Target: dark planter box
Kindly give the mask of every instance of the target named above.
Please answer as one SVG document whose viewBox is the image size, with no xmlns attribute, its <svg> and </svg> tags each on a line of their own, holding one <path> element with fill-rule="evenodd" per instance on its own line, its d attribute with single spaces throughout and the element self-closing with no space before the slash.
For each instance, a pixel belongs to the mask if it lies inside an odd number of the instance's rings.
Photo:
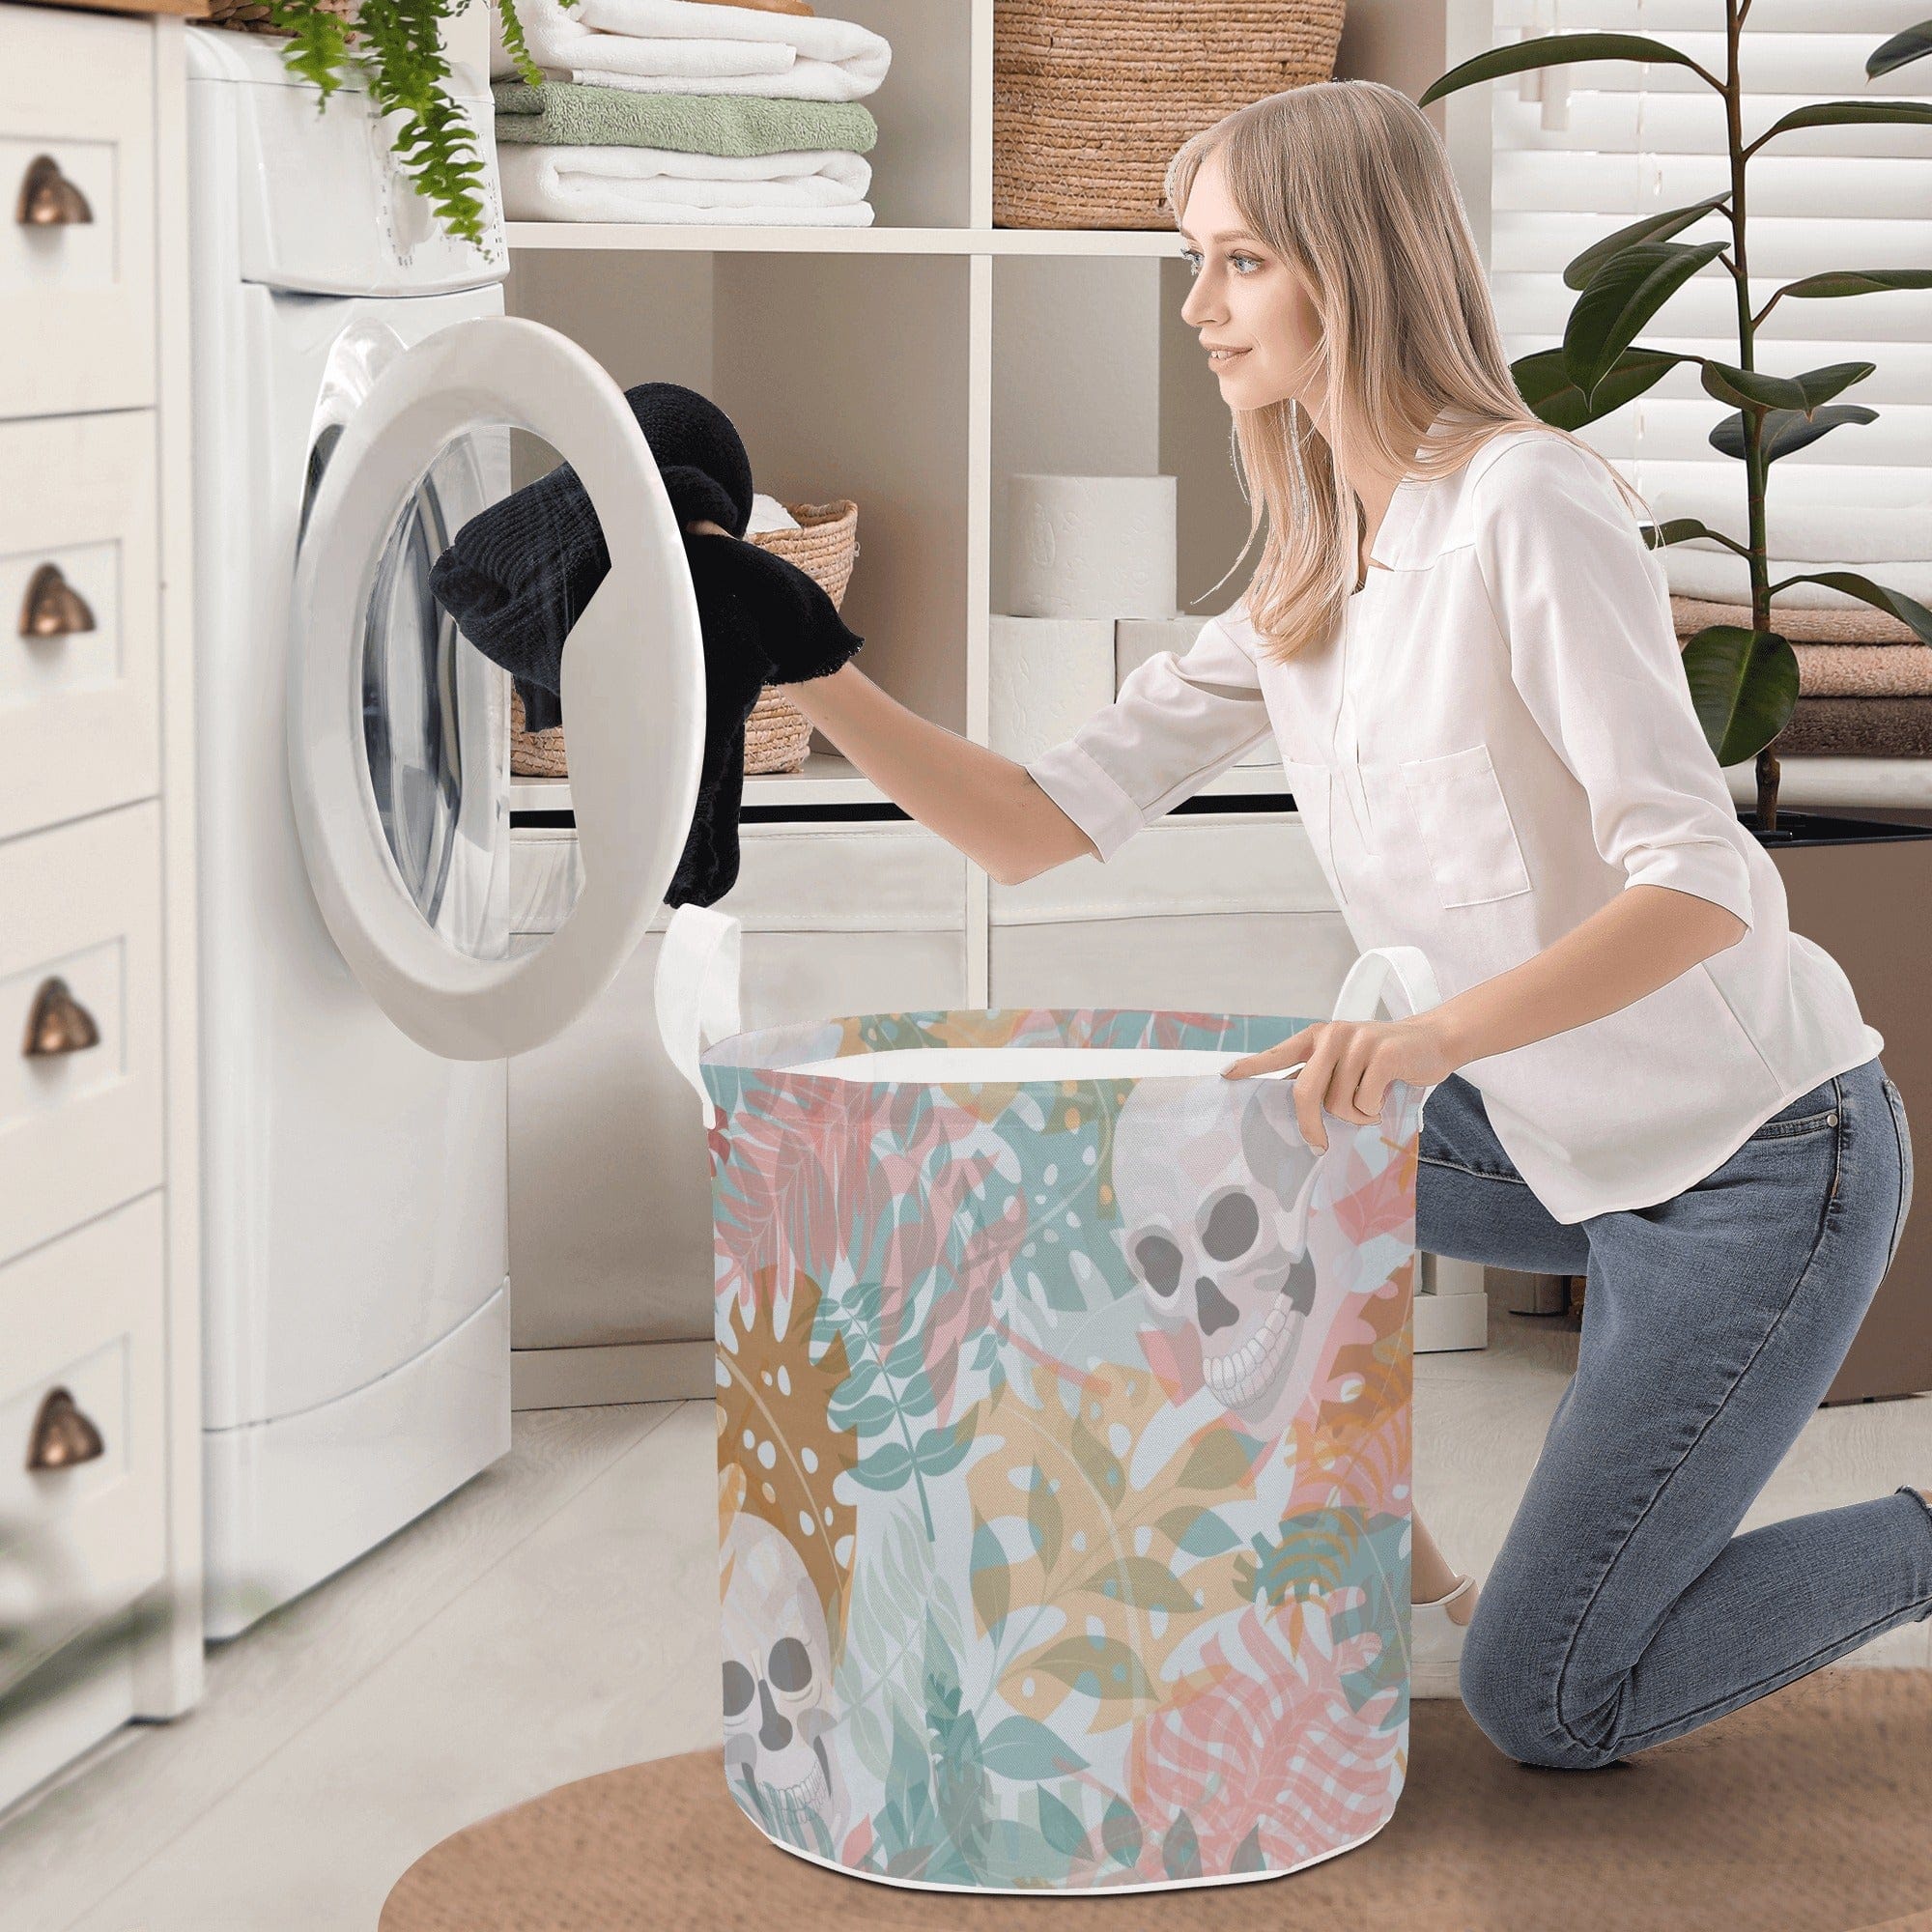
<svg viewBox="0 0 1932 1932">
<path fill-rule="evenodd" d="M 1840 815 L 1779 810 L 1774 834 L 1757 833 L 1754 810 L 1738 814 L 1776 862 L 1786 889 L 1791 929 L 1814 940 L 1836 959 L 1853 984 L 1862 1014 L 1885 1038 L 1880 1059 L 1904 1099 L 1909 1125 L 1921 1144 L 1932 1145 L 1924 1124 L 1932 1121 L 1932 1016 L 1927 1008 L 1927 964 L 1932 941 L 1932 827 L 1920 813 Z M 1932 1210 L 1909 1212 L 1899 1250 L 1824 1402 L 1829 1405 L 1932 1391 Z"/>
</svg>

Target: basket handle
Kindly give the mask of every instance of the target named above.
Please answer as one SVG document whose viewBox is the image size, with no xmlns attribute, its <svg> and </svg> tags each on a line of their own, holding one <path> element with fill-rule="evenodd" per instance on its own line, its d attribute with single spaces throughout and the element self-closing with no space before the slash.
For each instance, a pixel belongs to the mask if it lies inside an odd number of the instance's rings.
<svg viewBox="0 0 1932 1932">
<path fill-rule="evenodd" d="M 722 1108 L 716 1110 L 699 1071 L 699 1056 L 704 1046 L 741 1032 L 739 998 L 741 952 L 739 920 L 713 908 L 688 901 L 675 908 L 664 933 L 654 983 L 654 1007 L 663 1043 L 671 1063 L 696 1093 L 706 1128 L 722 1124 Z"/>
<path fill-rule="evenodd" d="M 1408 1017 L 1438 1005 L 1440 997 L 1434 972 L 1424 952 L 1412 945 L 1397 945 L 1364 950 L 1352 963 L 1337 994 L 1331 1018 L 1363 1021 L 1373 1018 L 1378 1000 L 1386 1003 L 1395 1018 Z M 1390 996 L 1392 992 L 1399 994 L 1401 1006 Z"/>
<path fill-rule="evenodd" d="M 1378 1003 L 1386 1003 L 1394 1016 L 1402 1019 L 1439 1004 L 1438 985 L 1425 952 L 1409 944 L 1367 949 L 1353 961 L 1335 998 L 1330 1019 L 1363 1021 L 1373 1019 Z M 1306 1060 L 1255 1076 L 1262 1078 L 1292 1078 L 1307 1065 Z M 1424 1098 L 1433 1091 L 1433 1084 L 1417 1090 Z"/>
</svg>

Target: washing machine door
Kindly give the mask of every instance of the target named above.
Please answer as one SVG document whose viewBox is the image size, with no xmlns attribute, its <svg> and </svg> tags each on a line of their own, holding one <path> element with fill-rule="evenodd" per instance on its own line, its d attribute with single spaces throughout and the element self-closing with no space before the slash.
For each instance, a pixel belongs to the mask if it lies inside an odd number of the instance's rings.
<svg viewBox="0 0 1932 1932">
<path fill-rule="evenodd" d="M 536 1046 L 567 1025 L 612 980 L 662 904 L 689 833 L 699 781 L 705 696 L 700 623 L 681 533 L 651 450 L 619 387 L 568 337 L 527 320 L 492 316 L 451 324 L 390 360 L 351 413 L 327 460 L 305 519 L 296 573 L 288 706 L 289 761 L 296 820 L 314 893 L 331 936 L 359 983 L 401 1030 L 450 1059 L 498 1058 Z M 582 882 L 573 906 L 541 947 L 512 953 L 508 907 L 507 678 L 469 643 L 429 592 L 428 570 L 471 514 L 509 490 L 511 438 L 519 429 L 571 463 L 601 525 L 611 567 L 569 635 L 560 677 Z M 543 554 L 541 546 L 504 560 L 506 573 Z"/>
</svg>

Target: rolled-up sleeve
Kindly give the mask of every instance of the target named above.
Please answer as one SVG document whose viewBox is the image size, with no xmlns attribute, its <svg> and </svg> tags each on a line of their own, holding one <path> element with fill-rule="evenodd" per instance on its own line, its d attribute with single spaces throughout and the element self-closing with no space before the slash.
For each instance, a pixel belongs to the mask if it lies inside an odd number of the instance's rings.
<svg viewBox="0 0 1932 1932">
<path fill-rule="evenodd" d="M 1024 769 L 1092 841 L 1103 863 L 1132 835 L 1200 789 L 1269 732 L 1271 726 L 1255 659 L 1227 622 L 1209 617 L 1185 654 L 1163 651 L 1141 663 L 1122 683 L 1115 700 L 1093 715 L 1073 734 L 1034 758 Z"/>
<path fill-rule="evenodd" d="M 1624 868 L 1627 885 L 1655 884 L 1712 900 L 1752 924 L 1750 879 L 1741 841 L 1747 838 L 1691 701 L 1670 613 L 1666 580 L 1614 482 L 1589 453 L 1553 435 L 1530 437 L 1500 452 L 1472 484 L 1477 563 L 1508 655 L 1512 678 L 1536 723 L 1587 795 L 1594 841 L 1605 861 Z"/>
</svg>

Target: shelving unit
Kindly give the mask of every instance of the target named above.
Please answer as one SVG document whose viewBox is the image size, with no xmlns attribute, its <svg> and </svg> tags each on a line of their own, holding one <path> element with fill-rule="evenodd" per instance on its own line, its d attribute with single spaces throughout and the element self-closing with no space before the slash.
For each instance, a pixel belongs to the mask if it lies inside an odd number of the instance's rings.
<svg viewBox="0 0 1932 1932">
<path fill-rule="evenodd" d="M 1255 560 L 1220 388 L 1180 311 L 1189 283 L 1174 231 L 1006 230 L 992 226 L 992 0 L 841 0 L 840 12 L 882 32 L 895 51 L 886 84 L 864 102 L 878 120 L 867 229 L 513 222 L 507 307 L 574 336 L 620 382 L 677 381 L 717 401 L 741 431 L 761 491 L 788 502 L 856 499 L 861 553 L 843 606 L 866 674 L 912 711 L 985 744 L 991 615 L 1007 608 L 1007 478 L 1021 471 L 1177 476 L 1177 583 L 1184 615 L 1203 622 L 1236 601 Z M 1324 1013 L 1355 952 L 1275 765 L 1236 765 L 1103 866 L 1085 858 L 1007 889 L 897 810 L 822 739 L 800 773 L 748 778 L 741 883 L 721 904 L 744 919 L 744 1025 L 879 1008 L 1067 1001 Z M 708 1386 L 710 1224 L 687 1176 L 665 1156 L 690 1129 L 688 1091 L 665 1073 L 652 1033 L 650 980 L 665 914 L 593 1019 L 512 1067 L 512 1277 L 518 1281 L 516 1402 L 633 1399 Z M 1492 0 L 1363 0 L 1351 6 L 1337 75 L 1383 80 L 1410 94 L 1492 41 Z M 532 935 L 562 916 L 577 887 L 568 781 L 518 781 L 511 801 L 523 857 L 512 890 Z M 1479 242 L 1487 246 L 1492 132 L 1488 90 L 1473 89 L 1433 106 Z M 1786 805 L 1890 803 L 1902 779 L 1873 759 L 1786 760 Z M 1481 1270 L 1443 1262 L 1418 1307 L 1418 1347 L 1481 1347 Z M 1728 775 L 1740 803 L 1750 796 L 1747 765 Z"/>
<path fill-rule="evenodd" d="M 891 802 L 861 771 L 838 753 L 813 750 L 799 773 L 752 775 L 745 781 L 744 804 L 757 807 L 832 804 L 890 807 Z M 1286 794 L 1282 769 L 1277 763 L 1236 767 L 1206 784 L 1197 796 L 1205 798 Z M 517 778 L 511 786 L 511 810 L 519 819 L 534 813 L 557 813 L 571 811 L 569 779 Z"/>
<path fill-rule="evenodd" d="M 923 227 L 819 228 L 753 225 L 717 226 L 547 222 L 506 223 L 507 242 L 513 252 L 542 249 L 565 251 L 740 252 L 1168 256 L 1180 245 L 1168 231 L 1029 230 L 934 226 Z"/>
<path fill-rule="evenodd" d="M 1239 595 L 1250 517 L 1231 463 L 1229 415 L 1192 330 L 1179 320 L 1188 282 L 1174 231 L 1010 230 L 992 226 L 993 0 L 855 0 L 840 11 L 887 37 L 895 51 L 887 82 L 863 102 L 878 119 L 868 229 L 512 222 L 508 307 L 576 336 L 626 385 L 651 379 L 681 381 L 717 401 L 740 427 L 761 490 L 786 500 L 856 499 L 861 552 L 843 612 L 866 641 L 859 666 L 901 703 L 978 742 L 986 742 L 989 617 L 1005 608 L 1007 478 L 1014 472 L 1170 473 L 1179 477 L 1178 580 L 1183 614 L 1203 622 Z M 817 738 L 805 772 L 747 780 L 746 805 L 889 806 L 874 786 Z M 968 1004 L 990 1004 L 988 879 L 968 866 L 963 915 Z M 1239 766 L 1203 795 L 1288 800 L 1278 767 Z M 519 816 L 568 810 L 568 784 L 521 781 L 512 803 Z M 1444 104 L 1465 149 L 1487 106 L 1461 97 Z"/>
</svg>

